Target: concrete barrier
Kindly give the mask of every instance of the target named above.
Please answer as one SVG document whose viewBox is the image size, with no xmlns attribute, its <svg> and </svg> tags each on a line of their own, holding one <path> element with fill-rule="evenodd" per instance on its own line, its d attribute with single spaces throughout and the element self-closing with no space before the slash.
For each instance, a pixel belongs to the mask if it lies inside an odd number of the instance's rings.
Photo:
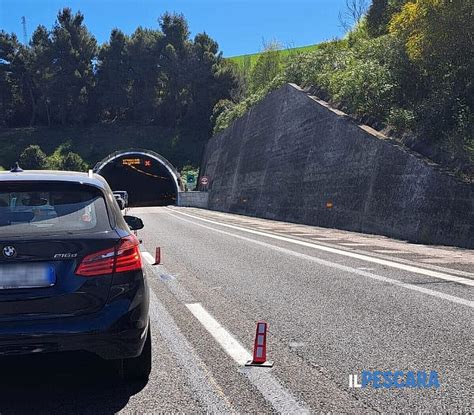
<svg viewBox="0 0 474 415">
<path fill-rule="evenodd" d="M 208 204 L 209 194 L 208 192 L 194 191 L 190 191 L 186 192 L 178 192 L 178 206 L 189 207 L 208 208 Z"/>
</svg>

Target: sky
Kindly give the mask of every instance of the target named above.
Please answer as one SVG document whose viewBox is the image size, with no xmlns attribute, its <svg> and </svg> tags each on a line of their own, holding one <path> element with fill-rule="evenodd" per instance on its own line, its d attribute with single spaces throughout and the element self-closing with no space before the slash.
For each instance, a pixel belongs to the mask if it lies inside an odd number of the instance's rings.
<svg viewBox="0 0 474 415">
<path fill-rule="evenodd" d="M 342 36 L 343 32 L 338 20 L 338 12 L 344 9 L 345 0 L 0 0 L 0 29 L 9 33 L 14 32 L 23 41 L 22 15 L 26 17 L 27 32 L 28 37 L 40 23 L 50 29 L 55 21 L 58 10 L 64 7 L 70 7 L 74 12 L 79 10 L 85 15 L 85 23 L 90 31 L 101 44 L 107 41 L 113 28 L 119 28 L 129 35 L 139 26 L 157 29 L 159 16 L 167 11 L 184 14 L 189 24 L 192 36 L 204 31 L 219 43 L 220 49 L 226 57 L 259 52 L 265 43 L 276 41 L 284 48 L 309 45 Z"/>
</svg>

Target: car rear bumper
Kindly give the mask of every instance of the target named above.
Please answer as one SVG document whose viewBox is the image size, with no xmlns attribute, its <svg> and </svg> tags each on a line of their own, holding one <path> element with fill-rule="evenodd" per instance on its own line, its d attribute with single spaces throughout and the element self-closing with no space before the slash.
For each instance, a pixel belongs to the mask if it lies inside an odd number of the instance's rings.
<svg viewBox="0 0 474 415">
<path fill-rule="evenodd" d="M 84 351 L 93 353 L 105 359 L 115 359 L 136 357 L 141 353 L 145 341 L 149 322 L 148 311 L 148 287 L 142 282 L 139 287 L 118 296 L 106 304 L 100 312 L 80 316 L 8 322 L 0 322 L 0 356 L 53 352 L 74 351 Z"/>
</svg>

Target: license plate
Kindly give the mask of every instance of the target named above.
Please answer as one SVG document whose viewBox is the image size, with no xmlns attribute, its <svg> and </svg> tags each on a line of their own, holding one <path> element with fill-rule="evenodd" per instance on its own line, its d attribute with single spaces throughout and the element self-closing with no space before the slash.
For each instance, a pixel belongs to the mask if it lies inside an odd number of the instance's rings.
<svg viewBox="0 0 474 415">
<path fill-rule="evenodd" d="M 54 267 L 50 264 L 28 263 L 26 264 L 0 264 L 0 289 L 9 289 L 32 288 L 49 287 L 54 285 L 56 280 Z"/>
</svg>

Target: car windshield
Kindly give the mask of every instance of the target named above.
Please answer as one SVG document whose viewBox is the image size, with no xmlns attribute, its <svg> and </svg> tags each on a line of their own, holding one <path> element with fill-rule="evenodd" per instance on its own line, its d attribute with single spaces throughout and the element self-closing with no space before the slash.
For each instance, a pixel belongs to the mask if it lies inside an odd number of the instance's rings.
<svg viewBox="0 0 474 415">
<path fill-rule="evenodd" d="M 67 183 L 9 183 L 0 185 L 0 237 L 20 235 L 37 235 L 42 233 L 67 234 L 79 232 L 102 231 L 110 229 L 104 197 L 99 190 L 89 186 Z"/>
</svg>

